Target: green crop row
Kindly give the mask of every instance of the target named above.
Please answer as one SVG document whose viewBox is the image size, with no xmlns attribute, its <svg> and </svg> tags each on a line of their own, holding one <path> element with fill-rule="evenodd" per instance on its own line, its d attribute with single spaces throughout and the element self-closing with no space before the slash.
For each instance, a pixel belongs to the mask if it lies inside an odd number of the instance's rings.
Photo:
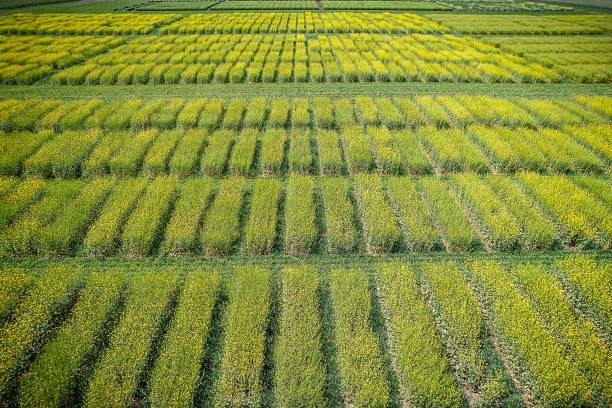
<svg viewBox="0 0 612 408">
<path fill-rule="evenodd" d="M 127 407 L 144 398 L 154 407 L 190 407 L 195 402 L 227 407 L 292 406 L 325 407 L 330 399 L 354 407 L 384 407 L 391 403 L 421 407 L 441 406 L 466 407 L 470 403 L 479 406 L 609 406 L 610 397 L 610 366 L 608 346 L 610 307 L 609 261 L 592 255 L 575 255 L 510 260 L 405 260 L 374 262 L 370 267 L 313 266 L 290 262 L 272 266 L 220 265 L 214 269 L 185 266 L 102 266 L 89 271 L 56 260 L 18 268 L 4 265 L 0 271 L 2 287 L 16 289 L 2 299 L 2 306 L 8 307 L 0 334 L 2 400 L 26 407 L 60 407 L 82 400 L 85 406 Z"/>
<path fill-rule="evenodd" d="M 331 271 L 329 276 L 335 323 L 336 343 L 338 350 L 338 368 L 340 373 L 342 393 L 346 404 L 356 407 L 385 407 L 389 399 L 389 384 L 385 375 L 383 360 L 376 336 L 370 324 L 371 300 L 367 275 L 362 270 L 353 270 L 337 269 Z"/>
<path fill-rule="evenodd" d="M 612 236 L 609 220 L 612 207 L 609 179 L 604 176 L 549 176 L 522 172 L 516 176 L 460 174 L 448 176 L 402 176 L 382 177 L 376 174 L 359 174 L 351 178 L 293 175 L 286 179 L 228 177 L 224 179 L 159 177 L 153 180 L 142 178 L 115 179 L 111 178 L 42 181 L 30 179 L 16 182 L 0 199 L 4 224 L 0 229 L 0 249 L 4 256 L 51 255 L 111 256 L 118 251 L 125 256 L 146 256 L 156 253 L 175 255 L 197 254 L 226 255 L 242 248 L 252 254 L 267 254 L 278 251 L 294 254 L 317 252 L 322 248 L 331 253 L 351 252 L 362 248 L 372 253 L 403 251 L 425 252 L 443 249 L 450 251 L 471 251 L 481 249 L 481 240 L 489 251 L 540 250 L 560 249 L 560 242 L 567 247 L 592 248 L 609 248 Z M 360 247 L 360 232 L 365 247 Z"/>
<path fill-rule="evenodd" d="M 234 99 L 227 102 L 219 99 L 199 100 L 185 103 L 178 98 L 167 102 L 143 103 L 139 100 L 103 104 L 96 100 L 48 106 L 52 110 L 28 125 L 32 131 L 21 131 L 21 119 L 32 101 L 2 100 L 3 128 L 14 132 L 0 134 L 0 173 L 61 177 L 104 175 L 110 173 L 121 176 L 134 175 L 139 169 L 150 176 L 168 172 L 185 176 L 199 170 L 204 174 L 219 175 L 226 170 L 226 160 L 230 159 L 230 173 L 249 175 L 254 158 L 261 172 L 275 174 L 285 169 L 285 155 L 290 156 L 289 169 L 301 173 L 312 169 L 309 160 L 310 140 L 305 134 L 312 122 L 326 127 L 317 127 L 316 144 L 322 174 L 343 173 L 342 155 L 338 147 L 338 136 L 331 127 L 341 130 L 341 143 L 350 173 L 370 170 L 376 166 L 383 174 L 427 173 L 432 171 L 430 159 L 440 172 L 475 171 L 486 172 L 489 166 L 498 171 L 512 172 L 517 170 L 568 172 L 605 172 L 612 164 L 609 139 L 612 137 L 610 125 L 605 123 L 611 115 L 608 97 L 577 101 L 557 100 L 508 100 L 458 95 L 454 97 L 418 97 L 414 100 L 357 97 L 355 106 L 346 98 L 335 101 L 318 98 L 314 104 L 305 99 L 294 100 L 272 99 L 268 114 L 259 112 L 257 120 L 250 117 L 254 109 L 268 111 L 258 97 L 249 102 L 244 99 Z M 155 129 L 140 130 L 143 127 L 167 128 L 197 126 L 205 129 L 157 132 Z M 78 120 L 63 121 L 72 109 L 86 108 Z M 416 137 L 408 130 L 388 130 L 396 127 L 416 127 Z M 322 103 L 326 104 L 327 119 L 319 120 Z M 294 130 L 289 137 L 284 129 L 291 124 Z M 266 127 L 261 133 L 250 126 Z M 238 129 L 249 130 L 236 136 Z M 396 119 L 387 118 L 390 111 Z M 358 119 L 368 132 L 356 123 Z M 254 149 L 258 141 L 262 149 Z M 373 127 L 381 122 L 386 126 Z M 315 114 L 311 121 L 311 108 Z"/>
<path fill-rule="evenodd" d="M 279 407 L 293 407 L 297 406 L 322 407 L 325 403 L 324 389 L 325 383 L 323 360 L 321 349 L 321 321 L 318 308 L 317 295 L 319 288 L 319 281 L 315 268 L 305 266 L 297 268 L 286 268 L 282 270 L 282 296 L 281 311 L 279 319 L 280 333 L 275 354 L 276 367 L 275 384 L 275 399 Z"/>
<path fill-rule="evenodd" d="M 263 387 L 261 374 L 264 366 L 264 354 L 266 335 L 271 298 L 270 279 L 270 272 L 264 269 L 253 267 L 245 267 L 236 271 L 229 292 L 229 302 L 220 370 L 220 374 L 216 383 L 215 406 L 222 407 L 260 407 Z"/>
<path fill-rule="evenodd" d="M 126 44 L 112 48 L 77 65 L 61 69 L 51 75 L 51 82 L 61 85 L 160 84 L 167 84 L 266 82 L 367 82 L 412 81 L 433 82 L 558 82 L 563 79 L 559 74 L 539 64 L 508 53 L 478 40 L 448 34 L 443 36 L 417 34 L 399 37 L 382 34 L 361 34 L 317 35 L 307 39 L 304 34 L 266 36 L 259 34 L 236 35 L 150 36 L 133 38 Z M 47 76 L 47 71 L 38 76 Z"/>
</svg>

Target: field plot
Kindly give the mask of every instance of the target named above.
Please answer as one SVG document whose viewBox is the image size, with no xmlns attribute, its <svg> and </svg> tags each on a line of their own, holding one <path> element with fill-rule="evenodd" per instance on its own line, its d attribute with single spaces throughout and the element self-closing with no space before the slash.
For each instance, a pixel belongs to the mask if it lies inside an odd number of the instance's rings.
<svg viewBox="0 0 612 408">
<path fill-rule="evenodd" d="M 218 3 L 218 1 L 194 0 L 186 1 L 164 0 L 159 1 L 155 0 L 145 3 L 135 4 L 131 7 L 127 7 L 130 11 L 134 10 L 139 11 L 166 11 L 205 10 Z"/>
<path fill-rule="evenodd" d="M 0 101 L 6 108 L 0 125 L 6 132 L 0 136 L 0 175 L 58 178 L 143 175 L 151 177 L 167 174 L 184 177 L 199 174 L 210 176 L 284 176 L 290 173 L 315 175 L 352 174 L 375 171 L 390 175 L 471 172 L 513 173 L 523 171 L 537 171 L 541 173 L 608 173 L 612 167 L 610 97 L 549 100 L 541 99 L 507 99 L 458 95 L 452 96 L 406 98 L 396 99 L 359 97 L 353 102 L 347 99 L 271 99 L 267 102 L 260 98 L 222 100 L 218 99 L 187 101 L 181 99 L 106 103 L 96 100 L 64 103 L 34 99 Z M 482 116 L 479 106 L 488 105 L 487 116 Z"/>
<path fill-rule="evenodd" d="M 211 7 L 211 10 L 317 10 L 318 8 L 316 1 L 295 1 L 291 0 L 271 1 L 267 0 L 263 1 L 228 0 L 230 1 L 222 1 Z"/>
<path fill-rule="evenodd" d="M 451 7 L 434 2 L 422 1 L 406 1 L 402 0 L 398 1 L 377 0 L 367 1 L 346 1 L 326 0 L 322 2 L 322 4 L 325 10 L 433 10 L 440 11 L 451 10 Z"/>
<path fill-rule="evenodd" d="M 158 26 L 169 23 L 180 18 L 180 15 L 167 14 L 149 15 L 145 16 L 134 14 L 27 14 L 14 14 L 0 17 L 0 33 L 7 34 L 87 34 L 105 35 L 120 34 L 126 35 L 151 33 Z"/>
<path fill-rule="evenodd" d="M 527 37 L 509 36 L 488 36 L 481 39 L 497 46 L 506 51 L 521 56 L 545 66 L 553 69 L 560 74 L 567 77 L 580 82 L 611 82 L 612 68 L 612 39 L 608 36 L 573 36 L 569 37 L 563 36 L 531 36 Z"/>
<path fill-rule="evenodd" d="M 612 17 L 586 5 L 557 5 L 556 1 L 486 0 L 253 1 L 249 0 L 100 0 L 57 3 L 4 10 L 0 20 L 0 264 L 0 407 L 365 408 L 600 408 L 612 406 L 612 39 Z"/>
<path fill-rule="evenodd" d="M 316 407 L 350 405 L 366 407 L 411 403 L 421 406 L 464 406 L 467 400 L 498 406 L 597 404 L 604 406 L 610 402 L 610 369 L 606 339 L 610 284 L 605 278 L 607 260 L 581 254 L 523 261 L 512 258 L 443 261 L 429 258 L 363 263 L 292 264 L 266 265 L 192 263 L 188 266 L 169 263 L 163 272 L 146 266 L 131 268 L 126 261 L 91 272 L 87 267 L 64 263 L 42 262 L 34 268 L 2 266 L 2 286 L 15 289 L 2 302 L 6 331 L 0 339 L 2 398 L 26 406 L 55 406 L 61 401 L 83 398 L 85 406 L 100 406 L 110 399 L 123 406 L 137 398 L 147 398 L 156 406 L 222 403 L 229 406 L 291 404 Z M 565 368 L 551 375 L 548 364 Z M 170 384 L 179 384 L 185 393 L 175 393 Z M 94 370 L 80 370 L 81 364 L 96 365 Z"/>
<path fill-rule="evenodd" d="M 363 32 L 402 33 L 418 32 L 427 33 L 448 31 L 448 29 L 423 17 L 414 14 L 372 13 L 341 12 L 335 13 L 255 13 L 237 13 L 223 14 L 211 13 L 189 16 L 163 27 L 159 30 L 161 34 L 176 33 L 182 34 L 227 33 L 323 33 L 327 32 L 338 33 Z"/>
<path fill-rule="evenodd" d="M 451 7 L 455 11 L 479 11 L 502 12 L 519 12 L 556 11 L 572 11 L 574 7 L 568 6 L 562 6 L 554 4 L 530 1 L 525 1 L 517 2 L 513 0 L 487 0 L 483 1 L 479 0 L 443 0 L 441 1 L 436 1 L 436 3 Z"/>
<path fill-rule="evenodd" d="M 515 176 L 456 174 L 447 177 L 427 176 L 382 177 L 377 174 L 358 174 L 350 178 L 335 178 L 292 175 L 286 180 L 270 178 L 249 179 L 230 177 L 220 180 L 193 178 L 182 180 L 169 176 L 161 176 L 149 182 L 144 178 L 122 179 L 105 178 L 35 182 L 31 180 L 17 181 L 0 201 L 3 207 L 0 249 L 5 256 L 21 256 L 34 254 L 108 256 L 116 253 L 132 257 L 160 253 L 178 255 L 192 254 L 223 255 L 236 253 L 265 254 L 279 252 L 298 254 L 357 251 L 363 248 L 370 253 L 437 251 L 443 249 L 442 240 L 448 251 L 469 251 L 483 249 L 494 251 L 561 249 L 561 245 L 584 248 L 612 248 L 610 181 L 607 176 L 546 176 L 538 173 L 522 172 Z M 276 242 L 280 225 L 284 230 L 284 244 Z M 362 227 L 364 248 L 360 245 L 358 233 Z"/>
<path fill-rule="evenodd" d="M 470 34 L 598 34 L 608 31 L 608 27 L 602 29 L 601 24 L 595 25 L 588 24 L 588 18 L 584 20 L 563 20 L 546 16 L 518 15 L 464 14 L 460 15 L 446 14 L 428 14 L 428 18 L 461 33 Z"/>
</svg>

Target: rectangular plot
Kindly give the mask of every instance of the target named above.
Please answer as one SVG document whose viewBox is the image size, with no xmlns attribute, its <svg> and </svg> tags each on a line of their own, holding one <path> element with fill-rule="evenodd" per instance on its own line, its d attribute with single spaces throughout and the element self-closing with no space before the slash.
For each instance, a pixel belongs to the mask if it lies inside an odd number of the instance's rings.
<svg viewBox="0 0 612 408">
<path fill-rule="evenodd" d="M 470 171 L 484 173 L 488 171 L 486 157 L 469 139 L 463 131 L 456 129 L 443 130 L 430 127 L 422 127 L 417 130 L 417 135 L 424 147 L 442 172 L 447 172 Z"/>
<path fill-rule="evenodd" d="M 318 97 L 313 99 L 313 108 L 316 126 L 320 128 L 332 128 L 335 122 L 333 106 L 329 98 Z"/>
<path fill-rule="evenodd" d="M 285 251 L 290 254 L 306 254 L 310 253 L 314 246 L 318 237 L 318 232 L 315 223 L 315 211 L 316 205 L 314 199 L 314 182 L 312 178 L 308 176 L 291 175 L 289 178 L 286 191 L 285 212 Z"/>
<path fill-rule="evenodd" d="M 518 221 L 509 211 L 505 204 L 498 199 L 490 187 L 481 179 L 474 175 L 456 174 L 451 177 L 451 186 L 466 210 L 471 214 L 471 218 L 480 230 L 488 247 L 494 250 L 503 251 L 509 251 L 518 248 L 521 231 Z"/>
<path fill-rule="evenodd" d="M 160 109 L 164 103 L 164 99 L 159 98 L 151 101 L 143 105 L 131 116 L 130 121 L 130 127 L 132 128 L 139 129 L 146 128 L 151 126 L 151 118 L 152 114 Z"/>
<path fill-rule="evenodd" d="M 521 385 L 530 391 L 537 405 L 548 404 L 562 406 L 576 404 L 580 405 L 587 397 L 586 380 L 569 360 L 565 358 L 562 349 L 556 345 L 552 337 L 546 331 L 544 325 L 528 302 L 511 282 L 507 273 L 501 265 L 492 261 L 479 261 L 473 265 L 474 285 L 486 308 L 494 336 L 497 340 L 503 354 L 513 361 L 517 370 L 526 371 L 530 376 L 529 382 L 521 381 Z M 552 372 L 550 366 L 558 367 Z"/>
<path fill-rule="evenodd" d="M 146 256 L 150 254 L 156 241 L 160 238 L 159 236 L 161 229 L 166 222 L 171 203 L 175 199 L 178 180 L 170 176 L 162 176 L 152 181 L 144 194 L 127 220 L 121 239 L 122 241 L 122 250 L 126 255 L 135 256 Z"/>
<path fill-rule="evenodd" d="M 251 203 L 251 209 L 245 229 L 245 244 L 248 251 L 253 254 L 268 254 L 272 249 L 276 234 L 278 202 L 280 198 L 280 182 L 275 179 L 256 179 L 254 185 L 254 190 Z"/>
<path fill-rule="evenodd" d="M 197 178 L 186 180 L 180 189 L 180 198 L 178 199 L 165 231 L 165 237 L 161 247 L 163 254 L 175 255 L 180 255 L 198 252 L 200 248 L 198 236 L 199 229 L 204 212 L 213 197 L 214 180 Z"/>
<path fill-rule="evenodd" d="M 75 197 L 85 184 L 82 180 L 71 180 L 69 181 L 53 181 L 48 183 L 44 189 L 42 198 L 31 206 L 16 219 L 8 229 L 4 230 L 0 237 L 1 252 L 7 255 L 13 255 L 15 256 L 29 254 L 35 252 L 34 239 L 39 230 L 53 220 L 64 205 Z"/>
<path fill-rule="evenodd" d="M 473 125 L 468 127 L 468 132 L 484 150 L 492 163 L 498 170 L 505 172 L 514 172 L 520 170 L 543 170 L 546 166 L 546 158 L 541 152 L 535 149 L 521 136 L 520 132 L 516 130 L 498 127 L 489 127 L 481 125 Z"/>
<path fill-rule="evenodd" d="M 342 395 L 346 404 L 350 404 L 356 407 L 386 407 L 389 397 L 389 385 L 386 378 L 381 354 L 376 336 L 370 324 L 371 300 L 367 276 L 362 270 L 351 270 L 337 269 L 331 271 L 329 276 L 330 288 L 335 320 L 335 337 L 338 350 L 338 365 L 342 388 Z"/>
<path fill-rule="evenodd" d="M 361 172 L 368 172 L 374 168 L 374 160 L 368 138 L 360 125 L 347 125 L 342 127 L 342 141 L 347 163 L 351 174 L 355 174 Z"/>
<path fill-rule="evenodd" d="M 132 179 L 120 180 L 105 202 L 100 210 L 100 214 L 87 233 L 83 241 L 83 250 L 86 255 L 91 256 L 108 256 L 114 253 L 117 247 L 122 226 L 136 204 L 143 191 L 147 185 L 148 180 L 143 178 L 134 178 Z"/>
<path fill-rule="evenodd" d="M 287 135 L 284 129 L 268 129 L 261 135 L 261 146 L 259 154 L 261 173 L 264 176 L 273 176 L 279 174 L 283 163 L 285 150 L 287 139 Z"/>
<path fill-rule="evenodd" d="M 305 127 L 310 126 L 311 121 L 310 117 L 309 104 L 308 100 L 303 98 L 298 99 L 294 99 L 292 102 L 291 121 L 293 127 Z"/>
<path fill-rule="evenodd" d="M 313 163 L 312 162 L 311 145 L 310 130 L 307 128 L 295 128 L 291 130 L 288 157 L 288 162 L 290 171 L 295 174 L 309 174 Z"/>
<path fill-rule="evenodd" d="M 275 99 L 271 101 L 270 110 L 269 117 L 268 115 L 267 125 L 273 127 L 285 127 L 287 123 L 290 108 L 290 104 L 289 100 L 283 99 Z"/>
<path fill-rule="evenodd" d="M 210 209 L 205 218 L 200 237 L 204 253 L 207 255 L 227 255 L 231 250 L 236 240 L 240 237 L 239 222 L 239 215 L 245 182 L 244 178 L 230 178 L 219 181 L 218 191 Z"/>
<path fill-rule="evenodd" d="M 317 129 L 317 139 L 319 163 L 320 170 L 322 175 L 336 175 L 342 173 L 344 167 L 337 132 L 331 130 Z"/>
<path fill-rule="evenodd" d="M 148 148 L 158 135 L 157 129 L 148 129 L 136 133 L 131 139 L 127 139 L 111 158 L 109 162 L 110 173 L 115 176 L 131 176 L 135 175 L 141 164 Z"/>
<path fill-rule="evenodd" d="M 84 396 L 84 406 L 89 407 L 107 406 L 111 400 L 114 406 L 129 406 L 137 390 L 143 372 L 147 365 L 149 352 L 156 339 L 160 334 L 160 325 L 176 293 L 179 274 L 171 270 L 150 269 L 137 271 L 132 284 L 132 289 L 126 300 L 124 313 L 116 328 L 112 333 L 108 347 L 100 358 L 95 370 L 92 374 Z"/>
<path fill-rule="evenodd" d="M 439 233 L 433 224 L 431 218 L 427 209 L 422 201 L 413 179 L 405 177 L 393 177 L 388 179 L 387 184 L 389 197 L 393 208 L 398 217 L 400 225 L 404 233 L 406 243 L 409 250 L 418 252 L 438 250 L 444 248 Z"/>
<path fill-rule="evenodd" d="M 393 139 L 400 153 L 402 162 L 408 174 L 429 174 L 433 172 L 432 166 L 420 145 L 414 133 L 409 130 L 397 130 L 392 132 L 391 132 Z"/>
<path fill-rule="evenodd" d="M 177 406 L 188 406 L 192 404 L 200 379 L 201 363 L 203 359 L 214 307 L 217 300 L 219 289 L 219 277 L 217 272 L 202 270 L 193 270 L 187 277 L 178 304 L 174 319 L 169 329 L 151 375 L 151 388 L 150 399 L 152 407 Z M 204 372 L 204 376 L 210 373 Z"/>
<path fill-rule="evenodd" d="M 42 193 L 45 185 L 43 181 L 35 179 L 27 179 L 22 182 L 12 191 L 5 196 L 0 201 L 0 230 L 3 229 L 10 224 L 15 217 L 29 205 L 38 199 Z"/>
<path fill-rule="evenodd" d="M 36 234 L 33 245 L 37 251 L 47 255 L 57 256 L 67 254 L 77 242 L 96 215 L 98 209 L 106 198 L 109 192 L 115 183 L 114 179 L 95 179 L 87 184 L 75 198 L 64 206 L 61 211 L 53 221 L 40 229 Z"/>
<path fill-rule="evenodd" d="M 84 129 L 88 129 L 102 127 L 103 123 L 109 115 L 110 116 L 113 112 L 123 109 L 124 102 L 110 102 L 105 104 L 100 107 L 90 116 L 84 121 L 82 125 Z"/>
<path fill-rule="evenodd" d="M 35 133 L 26 132 L 2 134 L 0 137 L 1 150 L 0 157 L 0 174 L 9 175 L 18 175 L 22 172 L 24 161 L 33 154 L 46 142 L 55 136 L 51 130 L 43 130 Z"/>
<path fill-rule="evenodd" d="M 208 129 L 212 129 L 216 128 L 219 122 L 222 115 L 224 103 L 225 101 L 222 99 L 211 99 L 201 112 L 197 125 L 199 127 L 203 127 Z"/>
<path fill-rule="evenodd" d="M 103 127 L 109 129 L 123 129 L 129 126 L 131 117 L 137 110 L 142 104 L 142 100 L 131 100 L 124 103 L 121 107 L 121 109 L 116 110 L 106 117 L 102 123 Z"/>
<path fill-rule="evenodd" d="M 348 99 L 345 98 L 336 100 L 334 105 L 335 113 L 335 120 L 338 127 L 345 125 L 356 124 L 356 121 L 353 102 L 352 104 Z"/>
<path fill-rule="evenodd" d="M 557 241 L 554 225 L 540 210 L 518 185 L 514 179 L 497 175 L 487 175 L 485 180 L 497 195 L 504 203 L 520 224 L 522 230 L 520 239 L 523 247 L 527 250 L 534 250 L 551 249 L 556 245 Z"/>
<path fill-rule="evenodd" d="M 198 129 L 188 129 L 178 142 L 174 150 L 168 163 L 168 169 L 170 174 L 182 177 L 186 177 L 192 175 L 196 168 L 198 159 L 204 147 L 208 135 L 207 131 Z"/>
<path fill-rule="evenodd" d="M 423 177 L 418 180 L 420 188 L 423 193 L 425 201 L 434 222 L 439 229 L 446 247 L 448 251 L 472 251 L 480 247 L 480 241 L 472 225 L 470 224 L 461 208 L 450 194 L 447 186 L 442 180 L 432 177 Z"/>
<path fill-rule="evenodd" d="M 43 271 L 40 277 L 14 312 L 15 319 L 3 327 L 3 334 L 0 339 L 0 397 L 5 398 L 17 380 L 16 375 L 20 374 L 33 352 L 35 345 L 45 340 L 61 315 L 67 311 L 76 298 L 83 283 L 83 274 L 81 270 L 73 267 L 65 266 L 54 266 Z"/>
<path fill-rule="evenodd" d="M 384 125 L 390 128 L 397 128 L 404 127 L 406 122 L 404 117 L 402 114 L 389 99 L 383 98 L 377 98 L 375 101 L 378 113 L 381 120 Z"/>
<path fill-rule="evenodd" d="M 179 111 L 184 105 L 184 100 L 179 98 L 173 98 L 168 101 L 167 104 L 163 105 L 158 109 L 153 112 L 150 117 L 150 122 L 153 127 L 164 129 L 169 129 L 174 127 L 176 122 L 176 118 Z"/>
<path fill-rule="evenodd" d="M 390 350 L 400 385 L 402 399 L 413 403 L 418 406 L 463 406 L 466 402 L 460 388 L 449 369 L 444 350 L 437 335 L 435 324 L 426 306 L 424 298 L 417 285 L 417 277 L 409 265 L 382 264 L 379 268 L 380 274 L 377 285 L 383 313 L 390 329 L 389 334 Z"/>
<path fill-rule="evenodd" d="M 361 215 L 366 248 L 369 253 L 385 253 L 393 251 L 400 242 L 402 234 L 397 224 L 391 207 L 385 198 L 381 176 L 374 174 L 360 174 L 355 176 L 355 188 L 357 202 Z"/>
<path fill-rule="evenodd" d="M 585 319 L 582 314 L 578 314 L 556 278 L 547 272 L 542 264 L 525 264 L 512 267 L 513 280 L 522 293 L 530 302 L 533 308 L 544 323 L 548 332 L 553 336 L 557 344 L 563 347 L 566 353 L 570 353 L 578 369 L 586 378 L 593 398 L 599 401 L 612 402 L 611 386 L 609 379 L 612 372 L 612 362 L 609 361 L 607 348 L 602 342 L 598 334 L 595 324 L 589 319 Z"/>
<path fill-rule="evenodd" d="M 88 131 L 67 131 L 60 134 L 46 143 L 32 156 L 25 160 L 24 165 L 24 173 L 29 176 L 33 176 L 50 177 L 50 176 L 67 178 L 77 176 L 80 169 L 80 165 L 82 161 L 89 153 L 102 135 L 101 130 L 92 130 Z"/>
<path fill-rule="evenodd" d="M 607 161 L 608 167 L 612 161 L 612 126 L 608 125 L 598 125 L 572 126 L 568 125 L 563 127 L 562 130 L 582 142 L 587 144 L 603 158 Z"/>
<path fill-rule="evenodd" d="M 246 176 L 248 175 L 253 163 L 258 136 L 258 129 L 244 128 L 238 136 L 233 148 L 228 167 L 229 167 L 229 173 L 233 176 Z"/>
<path fill-rule="evenodd" d="M 427 120 L 420 109 L 411 99 L 405 98 L 395 98 L 394 101 L 397 105 L 405 117 L 410 127 L 415 127 L 425 125 L 427 124 Z"/>
<path fill-rule="evenodd" d="M 178 113 L 176 123 L 178 127 L 195 127 L 198 123 L 198 119 L 202 110 L 208 101 L 205 99 L 194 99 L 185 103 L 185 104 L 181 111 Z"/>
<path fill-rule="evenodd" d="M 354 215 L 354 209 L 349 197 L 349 185 L 347 180 L 343 178 L 322 178 L 320 180 L 322 187 L 323 202 L 326 227 L 325 237 L 326 237 L 328 251 L 331 253 L 337 253 L 350 252 L 354 250 L 357 242 L 357 234 L 353 219 Z"/>
<path fill-rule="evenodd" d="M 160 133 L 151 146 L 143 160 L 142 171 L 143 174 L 149 176 L 155 176 L 166 172 L 169 159 L 173 151 L 183 136 L 183 130 L 167 130 Z"/>
<path fill-rule="evenodd" d="M 112 131 L 104 135 L 96 146 L 82 164 L 82 173 L 83 177 L 89 177 L 102 176 L 110 173 L 110 163 L 111 159 L 121 147 L 133 135 L 127 131 Z"/>
<path fill-rule="evenodd" d="M 426 117 L 428 124 L 435 126 L 439 128 L 443 128 L 448 127 L 452 125 L 452 120 L 444 108 L 437 103 L 432 96 L 420 96 L 415 98 L 415 102 L 420 108 Z"/>
<path fill-rule="evenodd" d="M 227 106 L 223 119 L 221 126 L 223 128 L 237 130 L 241 127 L 243 117 L 246 105 L 246 99 L 233 99 Z"/>
<path fill-rule="evenodd" d="M 592 246 L 596 242 L 604 248 L 612 248 L 612 217 L 610 217 L 610 210 L 602 203 L 597 200 L 595 196 L 572 183 L 566 176 L 543 176 L 532 173 L 523 173 L 519 175 L 519 179 L 530 191 L 540 201 L 544 204 L 545 208 L 553 214 L 558 225 L 558 233 L 565 244 L 573 246 L 586 247 Z"/>
<path fill-rule="evenodd" d="M 319 280 L 315 269 L 309 266 L 295 268 L 285 268 L 281 271 L 282 279 L 281 312 L 279 337 L 275 354 L 275 401 L 280 406 L 307 406 L 316 407 L 324 405 L 324 400 L 325 371 L 322 360 L 321 343 L 321 323 L 319 315 L 317 294 L 319 287 Z"/>
<path fill-rule="evenodd" d="M 266 98 L 252 98 L 249 102 L 244 118 L 244 127 L 255 128 L 260 128 L 263 124 L 266 117 L 267 110 L 266 108 L 267 102 Z"/>
<path fill-rule="evenodd" d="M 223 347 L 219 378 L 216 384 L 216 393 L 215 400 L 225 406 L 255 406 L 259 404 L 263 390 L 261 375 L 264 365 L 264 352 L 269 310 L 271 301 L 270 274 L 266 269 L 251 267 L 245 267 L 237 270 L 232 280 L 229 292 L 229 304 L 227 312 L 228 317 L 225 329 L 225 343 Z"/>
<path fill-rule="evenodd" d="M 119 268 L 92 273 L 69 317 L 58 330 L 54 337 L 37 357 L 30 368 L 27 375 L 23 377 L 19 390 L 17 399 L 21 406 L 60 406 L 66 401 L 71 399 L 75 384 L 82 374 L 82 366 L 89 364 L 88 359 L 100 345 L 108 324 L 117 308 L 128 281 L 128 274 Z"/>
<path fill-rule="evenodd" d="M 404 171 L 401 159 L 401 155 L 397 145 L 386 127 L 376 127 L 370 126 L 366 128 L 374 147 L 374 154 L 379 172 L 386 174 L 402 174 Z"/>
<path fill-rule="evenodd" d="M 234 141 L 234 132 L 227 130 L 217 130 L 209 137 L 208 142 L 200 161 L 200 170 L 203 175 L 218 176 L 223 175 L 228 157 Z"/>
<path fill-rule="evenodd" d="M 579 116 L 555 104 L 551 101 L 545 100 L 533 100 L 521 98 L 513 101 L 515 103 L 524 108 L 538 118 L 541 125 L 556 127 L 567 124 L 579 124 L 583 121 Z"/>
</svg>

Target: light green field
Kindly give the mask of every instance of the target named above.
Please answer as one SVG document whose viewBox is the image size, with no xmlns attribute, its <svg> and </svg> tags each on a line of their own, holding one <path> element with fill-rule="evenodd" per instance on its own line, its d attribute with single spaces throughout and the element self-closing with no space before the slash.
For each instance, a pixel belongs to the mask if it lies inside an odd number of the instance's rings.
<svg viewBox="0 0 612 408">
<path fill-rule="evenodd" d="M 612 405 L 612 125 L 611 16 L 601 12 L 607 1 L 582 2 L 561 13 L 566 1 L 476 3 L 450 0 L 441 3 L 470 12 L 356 10 L 385 1 L 337 2 L 342 11 L 318 11 L 315 2 L 274 1 L 274 10 L 256 11 L 260 2 L 234 0 L 202 12 L 182 10 L 213 5 L 210 1 L 150 2 L 91 0 L 27 6 L 0 10 L 0 407 L 350 407 L 354 408 L 449 407 L 607 407 Z M 523 9 L 511 12 L 482 12 L 488 7 Z M 286 11 L 308 5 L 312 11 Z"/>
</svg>

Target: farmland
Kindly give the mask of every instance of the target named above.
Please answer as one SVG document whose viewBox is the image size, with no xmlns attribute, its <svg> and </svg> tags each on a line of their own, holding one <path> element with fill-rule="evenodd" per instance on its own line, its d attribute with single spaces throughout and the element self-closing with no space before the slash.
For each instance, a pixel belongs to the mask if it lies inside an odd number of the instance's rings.
<svg viewBox="0 0 612 408">
<path fill-rule="evenodd" d="M 335 408 L 466 407 L 607 407 L 612 405 L 612 19 L 602 2 L 488 0 L 392 1 L 109 0 L 68 2 L 11 0 L 0 13 L 0 407 L 324 407 Z"/>
</svg>

